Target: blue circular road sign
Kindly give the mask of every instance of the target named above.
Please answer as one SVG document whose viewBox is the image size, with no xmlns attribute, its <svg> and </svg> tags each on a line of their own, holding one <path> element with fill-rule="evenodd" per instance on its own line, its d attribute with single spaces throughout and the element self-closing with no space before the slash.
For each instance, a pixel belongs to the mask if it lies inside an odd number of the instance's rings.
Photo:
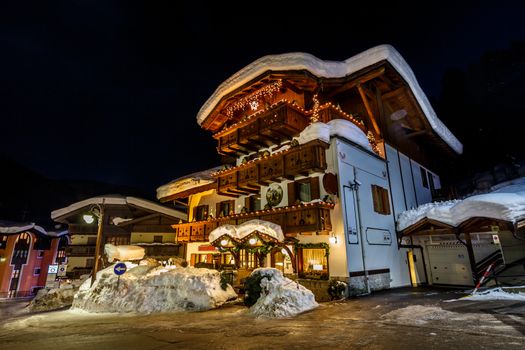
<svg viewBox="0 0 525 350">
<path fill-rule="evenodd" d="M 120 262 L 114 266 L 114 273 L 119 276 L 125 273 L 127 269 L 127 268 L 125 264 L 126 263 Z"/>
</svg>

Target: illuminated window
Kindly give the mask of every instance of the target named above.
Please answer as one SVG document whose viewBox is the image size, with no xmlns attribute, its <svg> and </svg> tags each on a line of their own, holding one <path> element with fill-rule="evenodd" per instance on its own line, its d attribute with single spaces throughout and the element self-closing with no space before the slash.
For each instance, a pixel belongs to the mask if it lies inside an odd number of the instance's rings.
<svg viewBox="0 0 525 350">
<path fill-rule="evenodd" d="M 297 252 L 299 260 L 299 264 L 298 269 L 299 277 L 303 278 L 312 279 L 328 279 L 328 269 L 327 252 L 325 248 L 319 247 L 321 248 L 300 248 Z"/>
<path fill-rule="evenodd" d="M 311 177 L 292 182 L 288 184 L 288 204 L 291 205 L 302 202 L 309 202 L 315 199 L 320 199 L 319 177 Z"/>
<path fill-rule="evenodd" d="M 206 220 L 208 216 L 208 212 L 209 206 L 207 205 L 201 205 L 194 208 L 194 219 L 195 221 L 199 221 Z"/>
<path fill-rule="evenodd" d="M 217 214 L 216 212 L 217 217 L 221 217 L 230 215 L 234 213 L 235 200 L 228 200 L 217 203 Z"/>
</svg>

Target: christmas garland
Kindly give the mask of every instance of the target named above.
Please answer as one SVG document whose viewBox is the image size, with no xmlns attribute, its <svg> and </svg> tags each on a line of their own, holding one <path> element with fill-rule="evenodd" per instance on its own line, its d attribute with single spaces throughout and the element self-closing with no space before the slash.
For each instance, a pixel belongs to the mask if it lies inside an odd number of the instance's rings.
<svg viewBox="0 0 525 350">
<path fill-rule="evenodd" d="M 294 254 L 297 254 L 298 249 L 325 249 L 326 253 L 325 256 L 328 257 L 329 255 L 330 247 L 328 243 L 322 242 L 320 243 L 295 243 L 294 246 Z"/>
</svg>

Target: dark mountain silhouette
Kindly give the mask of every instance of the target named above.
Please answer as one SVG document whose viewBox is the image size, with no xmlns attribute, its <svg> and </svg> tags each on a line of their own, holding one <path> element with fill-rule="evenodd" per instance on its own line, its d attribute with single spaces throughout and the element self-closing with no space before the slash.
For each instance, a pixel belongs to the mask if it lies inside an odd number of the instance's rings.
<svg viewBox="0 0 525 350">
<path fill-rule="evenodd" d="M 95 196 L 107 194 L 120 194 L 130 196 L 135 196 L 155 201 L 154 195 L 135 188 L 87 180 L 62 180 L 50 179 L 24 166 L 0 153 L 1 170 L 0 175 L 0 219 L 15 221 L 30 221 L 48 227 L 52 227 L 53 223 L 50 217 L 50 212 L 81 200 Z"/>
</svg>

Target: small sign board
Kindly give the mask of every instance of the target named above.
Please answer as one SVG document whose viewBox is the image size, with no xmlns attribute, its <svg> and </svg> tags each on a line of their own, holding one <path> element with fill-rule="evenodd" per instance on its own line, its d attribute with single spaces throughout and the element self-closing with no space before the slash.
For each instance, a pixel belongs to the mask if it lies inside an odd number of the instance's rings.
<svg viewBox="0 0 525 350">
<path fill-rule="evenodd" d="M 119 276 L 124 274 L 126 272 L 127 268 L 125 264 L 126 263 L 120 262 L 114 266 L 114 273 Z"/>
<path fill-rule="evenodd" d="M 499 245 L 500 243 L 499 236 L 496 234 L 494 234 L 492 235 L 493 243 Z"/>
<path fill-rule="evenodd" d="M 58 269 L 59 265 L 49 265 L 48 268 L 48 274 L 56 274 L 58 273 Z"/>
<path fill-rule="evenodd" d="M 67 266 L 66 264 L 62 264 L 58 266 L 57 277 L 64 277 L 66 276 Z"/>
</svg>

